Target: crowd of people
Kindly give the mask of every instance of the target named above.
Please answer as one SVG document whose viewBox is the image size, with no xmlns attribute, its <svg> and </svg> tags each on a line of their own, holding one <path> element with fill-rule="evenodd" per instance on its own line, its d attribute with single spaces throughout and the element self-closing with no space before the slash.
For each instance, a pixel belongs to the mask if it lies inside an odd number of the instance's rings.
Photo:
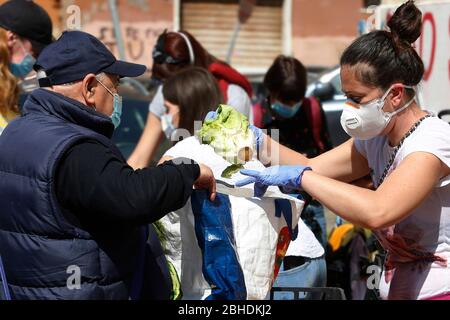
<svg viewBox="0 0 450 320">
<path fill-rule="evenodd" d="M 227 63 L 213 56 L 187 31 L 163 31 L 153 48 L 151 76 L 159 85 L 150 104 L 146 126 L 133 153 L 126 160 L 111 140 L 114 129 L 120 125 L 123 102 L 118 90 L 121 78 L 142 76 L 146 66 L 118 60 L 96 37 L 81 31 L 64 31 L 57 40 L 52 37 L 52 22 L 45 10 L 32 1 L 11 0 L 0 5 L 0 246 L 0 281 L 5 297 L 13 299 L 169 299 L 173 291 L 170 270 L 154 224 L 168 213 L 184 206 L 194 189 L 207 189 L 212 203 L 216 197 L 216 181 L 211 168 L 189 159 L 159 159 L 157 167 L 150 164 L 164 138 L 175 144 L 184 133 L 195 135 L 195 122 L 214 117 L 218 104 L 230 105 L 248 118 L 258 149 L 259 158 L 267 167 L 264 171 L 240 170 L 247 178 L 237 183 L 237 188 L 253 183 L 255 197 L 262 197 L 269 186 L 277 186 L 286 194 L 296 190 L 306 202 L 301 217 L 326 249 L 327 243 L 324 206 L 350 223 L 372 230 L 387 253 L 379 290 L 382 299 L 450 299 L 450 274 L 450 206 L 450 139 L 450 126 L 417 103 L 416 90 L 423 77 L 424 64 L 412 45 L 422 33 L 422 16 L 413 1 L 407 1 L 397 9 L 388 24 L 390 31 L 374 31 L 359 37 L 344 51 L 340 59 L 342 88 L 347 98 L 341 118 L 341 125 L 351 139 L 333 149 L 320 99 L 306 96 L 307 70 L 297 58 L 279 55 L 264 76 L 265 98 L 255 102 L 251 85 L 247 78 Z M 291 255 L 285 257 L 274 286 L 325 287 L 328 283 L 325 256 L 314 259 Z M 77 291 L 67 287 L 68 266 L 82 266 L 83 274 Z M 28 92 L 26 102 L 19 104 L 19 93 Z M 366 177 L 372 182 L 368 188 L 357 182 Z M 278 130 L 277 140 L 270 136 L 274 129 Z M 276 158 L 271 153 L 274 147 L 278 150 Z"/>
</svg>

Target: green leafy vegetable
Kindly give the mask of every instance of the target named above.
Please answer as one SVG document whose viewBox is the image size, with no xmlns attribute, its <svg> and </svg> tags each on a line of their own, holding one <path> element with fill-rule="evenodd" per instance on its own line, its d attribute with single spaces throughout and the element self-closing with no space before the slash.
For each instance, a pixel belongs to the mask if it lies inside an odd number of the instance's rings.
<svg viewBox="0 0 450 320">
<path fill-rule="evenodd" d="M 232 164 L 232 165 L 227 167 L 222 173 L 221 176 L 224 178 L 231 178 L 233 174 L 237 172 L 244 167 L 243 166 L 242 164 Z"/>
<path fill-rule="evenodd" d="M 217 114 L 215 119 L 206 120 L 198 133 L 202 143 L 211 145 L 217 153 L 230 163 L 243 165 L 246 161 L 251 160 L 254 140 L 252 131 L 249 128 L 249 123 L 247 117 L 237 111 L 233 107 L 226 105 L 220 105 L 216 112 Z M 231 167 L 229 167 L 224 171 L 231 172 L 226 170 Z M 238 170 L 237 168 L 233 173 Z"/>
</svg>

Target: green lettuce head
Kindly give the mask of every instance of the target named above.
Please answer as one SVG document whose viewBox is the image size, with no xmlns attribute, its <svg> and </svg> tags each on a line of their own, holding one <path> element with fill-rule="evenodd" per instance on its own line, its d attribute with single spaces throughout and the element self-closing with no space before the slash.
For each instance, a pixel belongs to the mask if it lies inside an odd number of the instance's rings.
<svg viewBox="0 0 450 320">
<path fill-rule="evenodd" d="M 215 152 L 231 163 L 236 165 L 244 163 L 252 158 L 254 147 L 254 137 L 252 132 L 249 128 L 249 122 L 246 116 L 237 111 L 233 107 L 226 105 L 220 105 L 216 112 L 216 118 L 205 120 L 202 127 L 198 132 L 198 136 L 203 144 L 208 144 L 214 148 Z"/>
</svg>

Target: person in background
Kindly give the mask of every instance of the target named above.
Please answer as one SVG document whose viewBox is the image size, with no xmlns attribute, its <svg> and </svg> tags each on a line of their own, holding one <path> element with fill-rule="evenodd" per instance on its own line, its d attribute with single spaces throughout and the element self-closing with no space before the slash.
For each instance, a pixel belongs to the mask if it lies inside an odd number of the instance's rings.
<svg viewBox="0 0 450 320">
<path fill-rule="evenodd" d="M 0 29 L 6 30 L 7 44 L 10 54 L 10 62 L 11 72 L 19 79 L 20 92 L 29 92 L 38 87 L 36 76 L 33 70 L 33 66 L 41 51 L 52 42 L 52 22 L 47 12 L 40 6 L 33 1 L 25 0 L 10 0 L 0 5 Z"/>
<path fill-rule="evenodd" d="M 190 66 L 194 66 L 203 68 L 211 73 L 217 81 L 224 100 L 227 104 L 232 106 L 249 118 L 251 122 L 253 117 L 251 103 L 252 89 L 251 85 L 246 78 L 230 66 L 212 55 L 187 31 L 173 32 L 164 31 L 159 37 L 153 51 L 153 57 L 152 78 L 157 80 L 162 84 L 158 89 L 154 98 L 149 107 L 149 113 L 146 125 L 139 141 L 135 149 L 128 159 L 128 163 L 135 169 L 148 166 L 154 156 L 157 149 L 163 139 L 164 135 L 161 124 L 161 117 L 165 112 L 163 92 L 163 86 L 166 79 L 183 69 Z M 171 138 L 166 135 L 167 140 Z"/>
<path fill-rule="evenodd" d="M 423 62 L 413 46 L 422 33 L 422 14 L 412 1 L 407 1 L 397 9 L 388 23 L 389 30 L 377 30 L 358 37 L 344 52 L 340 60 L 342 88 L 348 99 L 341 114 L 341 126 L 352 138 L 341 145 L 314 158 L 309 158 L 281 145 L 259 132 L 259 140 L 263 149 L 279 148 L 279 156 L 275 159 L 267 158 L 273 166 L 259 172 L 240 171 L 249 178 L 235 184 L 239 186 L 254 182 L 256 196 L 263 194 L 269 184 L 292 188 L 302 188 L 324 205 L 350 223 L 373 230 L 386 252 L 383 273 L 375 274 L 381 298 L 386 299 L 450 300 L 450 168 L 450 125 L 419 106 L 416 100 L 417 87 L 423 78 L 425 68 Z M 350 183 L 367 175 L 371 176 L 375 190 L 355 186 Z"/>
<path fill-rule="evenodd" d="M 210 72 L 203 68 L 197 67 L 189 67 L 175 74 L 166 80 L 163 88 L 164 104 L 166 108 L 166 112 L 161 117 L 161 121 L 164 133 L 171 138 L 171 141 L 177 142 L 179 137 L 187 137 L 195 134 L 194 130 L 195 121 L 202 121 L 208 112 L 217 109 L 218 105 L 223 103 L 223 98 L 217 82 Z M 179 131 L 184 128 L 184 132 Z"/>
<path fill-rule="evenodd" d="M 300 61 L 292 57 L 280 55 L 273 62 L 264 77 L 263 83 L 268 93 L 267 98 L 253 106 L 255 126 L 266 130 L 269 135 L 276 129 L 280 143 L 309 157 L 316 156 L 332 148 L 323 110 L 319 101 L 313 97 L 305 97 L 307 81 L 307 74 L 306 69 Z M 274 287 L 288 286 L 293 287 L 321 287 L 326 285 L 326 265 L 324 256 L 316 259 L 310 259 L 297 255 L 290 250 L 284 260 L 274 284 Z M 305 192 L 300 192 L 305 203 L 301 217 L 313 232 L 325 249 L 327 242 L 326 223 L 324 209 L 322 205 Z M 278 292 L 274 294 L 274 299 L 288 299 L 291 294 Z"/>
<path fill-rule="evenodd" d="M 268 92 L 267 98 L 254 106 L 255 126 L 266 130 L 270 137 L 273 129 L 277 129 L 279 142 L 283 145 L 288 147 L 309 157 L 315 157 L 331 149 L 332 145 L 326 123 L 325 114 L 319 101 L 314 97 L 305 97 L 307 82 L 307 70 L 297 58 L 280 55 L 273 62 L 264 77 L 263 83 Z M 306 203 L 302 216 L 325 248 L 327 241 L 326 226 L 323 206 L 305 192 L 301 192 Z"/>
<path fill-rule="evenodd" d="M 316 156 L 332 148 L 325 119 L 325 115 L 320 103 L 315 97 L 305 97 L 307 82 L 307 71 L 303 64 L 296 58 L 280 55 L 273 62 L 264 76 L 263 84 L 268 93 L 267 97 L 262 101 L 254 105 L 254 123 L 257 127 L 268 130 L 270 136 L 270 129 L 279 129 L 279 135 L 280 143 L 298 152 L 311 156 Z M 318 123 L 311 123 L 314 121 Z"/>
<path fill-rule="evenodd" d="M 10 62 L 9 51 L 7 45 L 7 36 L 5 30 L 0 29 L 0 136 L 3 131 L 9 122 L 19 115 L 18 100 L 19 91 L 18 89 L 17 80 L 11 72 L 9 67 Z"/>
</svg>

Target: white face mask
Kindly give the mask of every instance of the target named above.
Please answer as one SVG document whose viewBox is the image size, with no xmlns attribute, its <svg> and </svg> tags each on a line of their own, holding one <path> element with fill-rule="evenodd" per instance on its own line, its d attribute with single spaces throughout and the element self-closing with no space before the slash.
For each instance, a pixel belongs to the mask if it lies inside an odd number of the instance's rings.
<svg viewBox="0 0 450 320">
<path fill-rule="evenodd" d="M 341 125 L 345 132 L 352 137 L 361 140 L 368 140 L 378 135 L 386 128 L 393 116 L 402 111 L 412 104 L 415 98 L 415 96 L 401 108 L 392 112 L 384 112 L 383 109 L 386 98 L 392 88 L 391 86 L 382 97 L 373 100 L 365 104 L 356 104 L 349 100 L 345 103 L 341 118 Z M 415 90 L 414 87 L 408 86 L 403 87 Z"/>
<path fill-rule="evenodd" d="M 173 123 L 173 114 L 166 113 L 160 117 L 161 123 L 161 127 L 167 139 L 170 140 L 173 133 L 176 129 L 176 128 Z"/>
</svg>

